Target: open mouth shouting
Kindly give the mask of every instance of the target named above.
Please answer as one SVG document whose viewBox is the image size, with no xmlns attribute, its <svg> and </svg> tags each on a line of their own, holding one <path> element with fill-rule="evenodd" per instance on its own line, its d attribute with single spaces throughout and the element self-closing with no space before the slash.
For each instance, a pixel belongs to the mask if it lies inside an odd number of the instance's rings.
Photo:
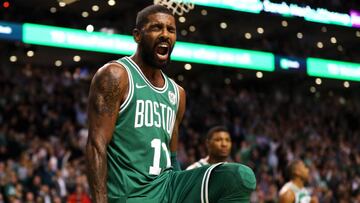
<svg viewBox="0 0 360 203">
<path fill-rule="evenodd" d="M 162 43 L 157 44 L 155 48 L 155 52 L 157 57 L 160 61 L 167 61 L 169 57 L 170 47 L 170 45 L 169 44 L 165 42 L 160 42 Z"/>
</svg>

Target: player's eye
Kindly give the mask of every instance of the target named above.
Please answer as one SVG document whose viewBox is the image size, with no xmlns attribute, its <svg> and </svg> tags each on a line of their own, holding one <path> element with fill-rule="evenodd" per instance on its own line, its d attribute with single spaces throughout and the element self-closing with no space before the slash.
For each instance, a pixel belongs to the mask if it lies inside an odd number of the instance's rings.
<svg viewBox="0 0 360 203">
<path fill-rule="evenodd" d="M 150 28 L 150 30 L 155 31 L 157 31 L 161 30 L 162 26 L 161 28 L 161 25 L 152 25 Z"/>
<path fill-rule="evenodd" d="M 171 33 L 175 33 L 176 31 L 177 30 L 173 27 L 168 27 L 168 31 Z"/>
</svg>

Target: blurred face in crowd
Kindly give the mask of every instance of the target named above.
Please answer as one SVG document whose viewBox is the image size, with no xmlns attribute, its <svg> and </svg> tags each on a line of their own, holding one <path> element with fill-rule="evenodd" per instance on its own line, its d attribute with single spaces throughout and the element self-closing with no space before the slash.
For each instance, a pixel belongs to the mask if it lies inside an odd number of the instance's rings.
<svg viewBox="0 0 360 203">
<path fill-rule="evenodd" d="M 33 180 L 33 184 L 36 185 L 40 185 L 41 183 L 41 177 L 39 176 L 35 176 Z"/>
<path fill-rule="evenodd" d="M 31 202 L 29 201 L 34 201 L 34 194 L 31 192 L 27 192 L 26 195 L 26 201 Z"/>
<path fill-rule="evenodd" d="M 60 197 L 55 197 L 53 201 L 55 203 L 61 203 L 62 202 Z"/>
<path fill-rule="evenodd" d="M 212 136 L 207 141 L 207 145 L 210 157 L 211 156 L 217 158 L 226 159 L 229 155 L 231 151 L 232 142 L 231 141 L 230 135 L 228 132 L 224 131 L 220 131 L 218 132 L 214 132 Z"/>
<path fill-rule="evenodd" d="M 141 55 L 143 60 L 148 64 L 156 68 L 161 69 L 166 67 L 170 60 L 170 56 L 174 46 L 176 39 L 176 31 L 175 18 L 171 15 L 164 13 L 156 13 L 148 16 L 148 22 L 141 28 L 134 30 L 134 35 L 136 40 L 141 48 Z"/>
<path fill-rule="evenodd" d="M 296 165 L 295 167 L 294 174 L 295 176 L 299 177 L 305 182 L 307 182 L 309 178 L 309 168 L 305 165 L 303 161 L 299 161 Z"/>
</svg>

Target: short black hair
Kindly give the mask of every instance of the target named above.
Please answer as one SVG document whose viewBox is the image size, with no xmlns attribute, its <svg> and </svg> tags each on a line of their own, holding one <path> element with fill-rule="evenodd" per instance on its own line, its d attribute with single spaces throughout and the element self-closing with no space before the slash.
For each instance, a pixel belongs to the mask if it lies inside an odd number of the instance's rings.
<svg viewBox="0 0 360 203">
<path fill-rule="evenodd" d="M 206 139 L 208 140 L 212 139 L 213 135 L 218 132 L 225 132 L 229 133 L 228 129 L 224 126 L 218 125 L 219 126 L 215 126 L 210 129 L 207 134 Z"/>
<path fill-rule="evenodd" d="M 296 159 L 292 161 L 288 164 L 287 169 L 287 175 L 289 179 L 293 179 L 295 176 L 295 172 L 296 166 L 302 162 L 302 160 L 300 159 Z"/>
<path fill-rule="evenodd" d="M 148 16 L 149 16 L 156 13 L 164 13 L 169 15 L 174 16 L 172 12 L 166 7 L 161 5 L 155 4 L 156 5 L 151 5 L 147 7 L 146 7 L 139 12 L 137 13 L 136 22 L 136 27 L 137 29 L 141 29 L 147 22 L 148 24 Z"/>
</svg>

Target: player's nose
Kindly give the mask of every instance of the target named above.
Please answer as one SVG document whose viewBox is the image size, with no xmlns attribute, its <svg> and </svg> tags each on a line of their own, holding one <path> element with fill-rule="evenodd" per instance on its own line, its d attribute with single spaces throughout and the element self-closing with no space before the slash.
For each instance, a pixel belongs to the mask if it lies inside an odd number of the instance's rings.
<svg viewBox="0 0 360 203">
<path fill-rule="evenodd" d="M 221 142 L 221 145 L 227 147 L 229 144 L 229 142 L 224 140 Z"/>
</svg>

